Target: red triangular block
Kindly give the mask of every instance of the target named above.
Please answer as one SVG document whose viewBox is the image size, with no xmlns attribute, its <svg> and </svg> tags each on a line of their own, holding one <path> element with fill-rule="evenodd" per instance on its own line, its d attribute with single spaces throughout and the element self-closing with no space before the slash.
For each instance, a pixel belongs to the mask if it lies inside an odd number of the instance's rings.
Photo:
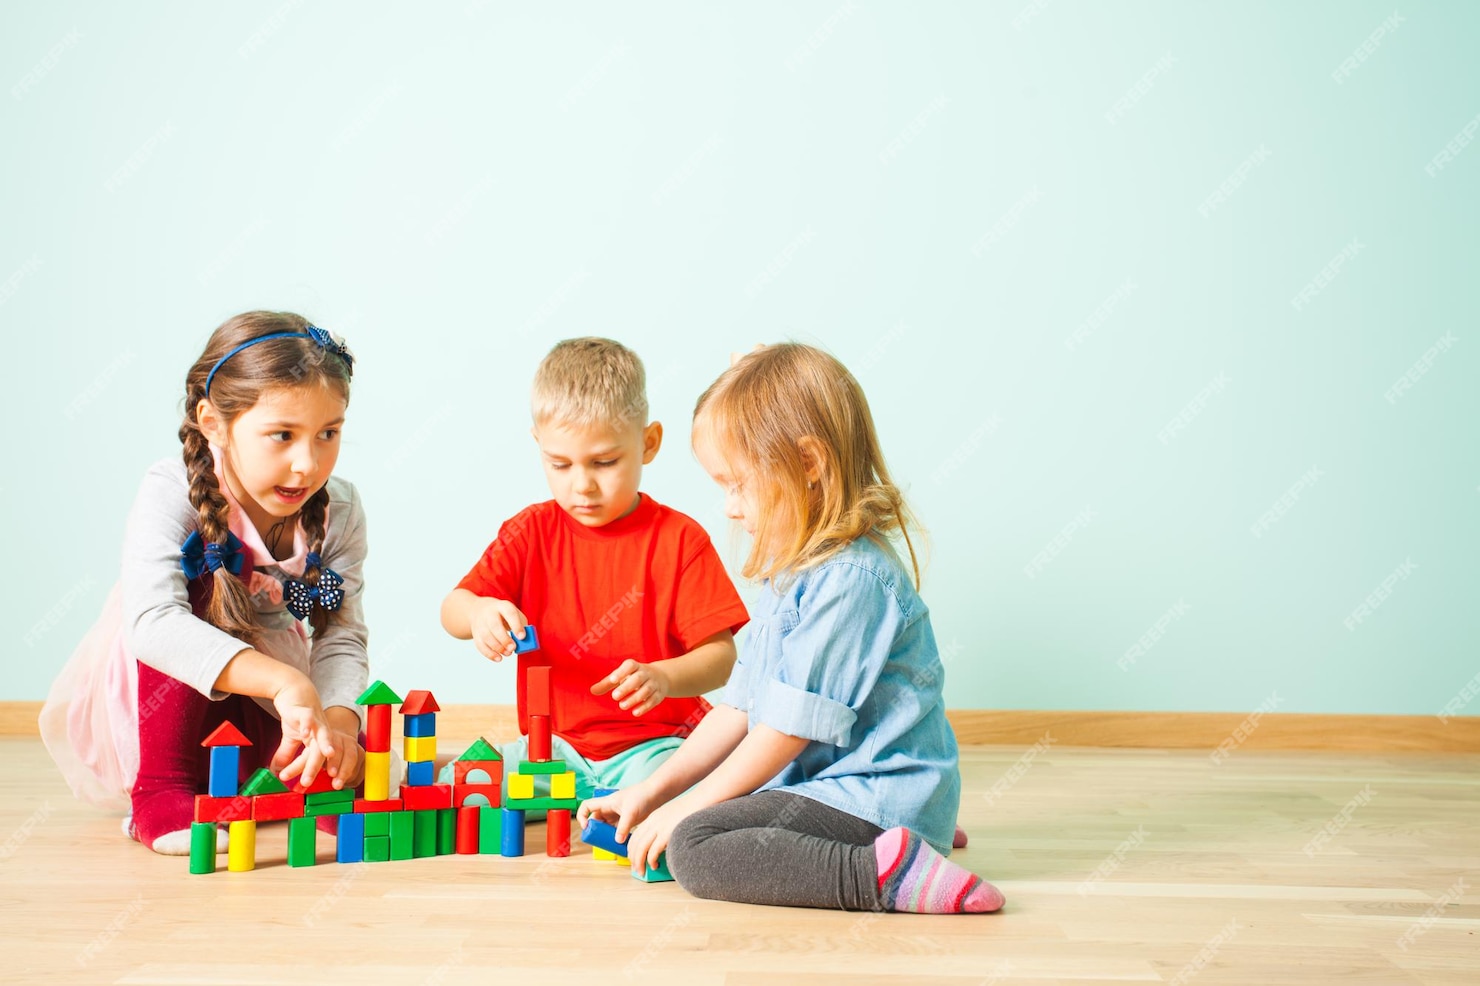
<svg viewBox="0 0 1480 986">
<path fill-rule="evenodd" d="M 223 722 L 202 741 L 201 745 L 205 747 L 230 746 L 250 746 L 254 744 L 236 727 L 231 722 Z"/>
</svg>

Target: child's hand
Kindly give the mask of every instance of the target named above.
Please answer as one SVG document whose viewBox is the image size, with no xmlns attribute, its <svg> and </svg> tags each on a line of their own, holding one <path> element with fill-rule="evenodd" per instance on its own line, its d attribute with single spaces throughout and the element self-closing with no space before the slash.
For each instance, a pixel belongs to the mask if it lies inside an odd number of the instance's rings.
<svg viewBox="0 0 1480 986">
<path fill-rule="evenodd" d="M 273 702 L 282 724 L 282 741 L 271 762 L 271 768 L 285 783 L 301 776 L 304 786 L 310 784 L 331 758 L 341 763 L 343 742 L 336 742 L 335 734 L 321 705 L 317 691 L 307 677 L 300 675 L 298 679 L 280 689 L 273 696 Z M 344 787 L 343 779 L 336 777 L 334 784 L 336 788 Z M 356 745 L 352 736 L 349 745 Z"/>
<path fill-rule="evenodd" d="M 629 859 L 635 872 L 645 863 L 650 868 L 656 868 L 662 854 L 667 848 L 673 831 L 679 823 L 699 809 L 688 797 L 679 797 L 659 807 L 633 829 L 627 846 Z"/>
<path fill-rule="evenodd" d="M 671 684 L 667 674 L 661 666 L 629 659 L 624 661 L 614 671 L 597 681 L 590 690 L 593 695 L 600 695 L 610 691 L 623 710 L 631 708 L 634 716 L 640 716 L 658 705 L 670 693 Z"/>
<path fill-rule="evenodd" d="M 469 624 L 472 638 L 479 652 L 485 657 L 497 662 L 514 653 L 515 645 L 510 630 L 517 630 L 522 637 L 527 622 L 521 611 L 509 601 L 485 597 L 474 607 L 469 619 Z"/>
<path fill-rule="evenodd" d="M 619 842 L 626 842 L 631 829 L 649 815 L 653 807 L 653 798 L 642 783 L 608 795 L 583 801 L 577 810 L 576 827 L 583 830 L 588 820 L 593 817 L 614 826 L 616 830 L 615 838 Z"/>
<path fill-rule="evenodd" d="M 364 749 L 360 746 L 358 737 L 360 725 L 358 714 L 343 706 L 326 709 L 326 716 L 331 728 L 330 740 L 334 745 L 334 754 L 329 757 L 325 768 L 340 787 L 356 788 L 363 780 L 365 764 Z"/>
</svg>

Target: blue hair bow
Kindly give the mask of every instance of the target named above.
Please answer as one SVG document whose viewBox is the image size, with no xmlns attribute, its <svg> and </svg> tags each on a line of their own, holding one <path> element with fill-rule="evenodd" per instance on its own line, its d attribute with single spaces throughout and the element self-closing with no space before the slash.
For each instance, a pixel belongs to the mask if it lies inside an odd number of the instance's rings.
<svg viewBox="0 0 1480 986">
<path fill-rule="evenodd" d="M 181 548 L 181 566 L 190 581 L 209 572 L 213 572 L 224 566 L 232 575 L 239 575 L 243 566 L 243 543 L 233 534 L 228 532 L 226 543 L 205 543 L 197 530 L 191 533 Z"/>
<path fill-rule="evenodd" d="M 337 611 L 343 603 L 343 579 L 331 569 L 322 566 L 321 558 L 316 552 L 309 552 L 305 560 L 306 567 L 320 567 L 320 574 L 317 586 L 297 579 L 289 579 L 284 582 L 284 602 L 286 607 L 295 618 L 300 620 L 308 618 L 315 604 L 327 611 Z"/>
</svg>

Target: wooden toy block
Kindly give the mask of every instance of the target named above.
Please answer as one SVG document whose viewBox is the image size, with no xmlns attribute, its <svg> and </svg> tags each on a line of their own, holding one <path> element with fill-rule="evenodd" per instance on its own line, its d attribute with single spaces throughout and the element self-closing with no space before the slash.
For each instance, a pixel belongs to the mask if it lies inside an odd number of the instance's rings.
<svg viewBox="0 0 1480 986">
<path fill-rule="evenodd" d="M 366 710 L 366 732 L 365 751 L 370 752 L 386 752 L 390 751 L 392 710 L 390 705 L 377 704 L 369 706 Z"/>
<path fill-rule="evenodd" d="M 597 847 L 592 849 L 593 860 L 601 861 L 608 861 L 627 862 L 627 858 Z"/>
<path fill-rule="evenodd" d="M 550 779 L 550 797 L 557 799 L 572 799 L 576 797 L 576 780 L 574 772 L 568 772 L 552 775 Z"/>
<path fill-rule="evenodd" d="M 353 814 L 339 816 L 337 837 L 336 860 L 340 863 L 351 863 L 363 861 L 368 819 L 381 816 L 366 816 Z"/>
<path fill-rule="evenodd" d="M 228 872 L 245 872 L 255 869 L 256 823 L 249 819 L 231 822 L 228 829 Z"/>
<path fill-rule="evenodd" d="M 364 838 L 364 862 L 385 862 L 390 860 L 390 841 L 388 836 L 373 836 Z"/>
<path fill-rule="evenodd" d="M 547 857 L 569 857 L 571 850 L 571 811 L 567 809 L 558 809 L 547 812 L 546 819 L 546 847 Z"/>
<path fill-rule="evenodd" d="M 563 773 L 568 769 L 565 761 L 557 759 L 542 762 L 522 761 L 517 768 L 518 773 L 534 775 Z"/>
<path fill-rule="evenodd" d="M 501 852 L 502 840 L 502 829 L 503 815 L 500 807 L 484 807 L 480 809 L 479 854 L 497 855 Z"/>
<path fill-rule="evenodd" d="M 538 650 L 540 645 L 535 626 L 529 625 L 524 628 L 524 639 L 511 635 L 515 646 L 515 655 L 523 654 Z"/>
<path fill-rule="evenodd" d="M 403 720 L 403 736 L 408 737 L 424 738 L 435 736 L 435 714 L 430 712 L 418 715 L 407 715 Z"/>
<path fill-rule="evenodd" d="M 601 797 L 616 793 L 619 789 L 615 788 L 597 787 L 594 791 L 593 797 Z"/>
<path fill-rule="evenodd" d="M 449 808 L 444 808 L 437 811 L 437 832 L 436 851 L 438 855 L 446 855 L 455 853 L 457 814 L 457 809 Z"/>
<path fill-rule="evenodd" d="M 403 756 L 407 763 L 419 761 L 436 761 L 436 736 L 418 738 L 409 736 L 404 738 L 403 749 Z"/>
<path fill-rule="evenodd" d="M 273 772 L 266 768 L 258 768 L 241 787 L 239 794 L 246 796 L 268 795 L 288 792 L 288 788 Z"/>
<path fill-rule="evenodd" d="M 529 666 L 526 671 L 526 715 L 552 716 L 552 700 L 551 669 L 549 665 Z"/>
<path fill-rule="evenodd" d="M 453 787 L 453 802 L 455 807 L 462 807 L 470 805 L 500 807 L 501 803 L 501 787 L 497 784 L 460 784 Z"/>
<path fill-rule="evenodd" d="M 616 828 L 608 823 L 592 817 L 588 819 L 580 837 L 581 841 L 595 850 L 606 852 L 611 857 L 626 858 L 626 844 L 616 841 Z"/>
<path fill-rule="evenodd" d="M 403 799 L 396 798 L 377 801 L 370 801 L 356 798 L 352 803 L 354 812 L 364 814 L 400 811 L 406 809 Z"/>
<path fill-rule="evenodd" d="M 356 699 L 358 705 L 365 706 L 401 704 L 402 699 L 382 681 L 378 680 Z"/>
<path fill-rule="evenodd" d="M 441 710 L 430 690 L 414 690 L 409 692 L 399 710 L 400 714 L 408 718 L 428 715 Z"/>
<path fill-rule="evenodd" d="M 655 869 L 643 863 L 643 872 L 639 873 L 636 869 L 632 870 L 633 877 L 647 883 L 668 882 L 674 882 L 673 878 L 667 867 L 666 852 L 660 855 L 658 867 Z"/>
<path fill-rule="evenodd" d="M 305 805 L 304 812 L 305 817 L 315 818 L 330 815 L 340 815 L 353 813 L 354 807 L 354 801 L 338 801 L 314 805 Z"/>
<path fill-rule="evenodd" d="M 221 746 L 229 746 L 240 747 L 253 745 L 251 741 L 236 727 L 229 722 L 223 722 L 202 741 L 201 746 L 213 748 Z"/>
<path fill-rule="evenodd" d="M 366 751 L 365 758 L 364 801 L 383 801 L 389 798 L 389 752 L 372 752 Z"/>
<path fill-rule="evenodd" d="M 295 780 L 291 791 L 308 795 L 332 792 L 337 791 L 333 786 L 334 778 L 329 775 L 327 771 L 321 769 L 315 776 L 313 782 L 307 786 L 303 785 L 301 773 Z"/>
<path fill-rule="evenodd" d="M 481 737 L 454 761 L 454 782 L 459 783 L 467 782 L 469 774 L 475 771 L 482 771 L 488 775 L 488 780 L 478 779 L 474 783 L 501 783 L 503 768 L 503 757 L 486 740 Z"/>
<path fill-rule="evenodd" d="M 208 791 L 213 798 L 231 798 L 238 794 L 238 775 L 240 764 L 240 748 L 236 746 L 215 746 L 210 749 Z"/>
<path fill-rule="evenodd" d="M 216 871 L 216 840 L 217 825 L 209 822 L 193 822 L 191 828 L 191 846 L 189 870 L 190 874 L 208 874 Z"/>
<path fill-rule="evenodd" d="M 226 797 L 213 797 L 209 795 L 197 795 L 195 799 L 194 822 L 231 822 L 253 819 L 252 799 L 238 796 Z"/>
<path fill-rule="evenodd" d="M 527 741 L 529 755 L 528 760 L 534 762 L 544 762 L 552 760 L 552 738 L 550 716 L 532 715 L 529 718 L 529 730 Z"/>
<path fill-rule="evenodd" d="M 435 781 L 435 774 L 436 770 L 434 761 L 412 761 L 407 763 L 407 775 L 404 787 L 423 787 L 432 785 Z"/>
<path fill-rule="evenodd" d="M 457 808 L 455 848 L 457 854 L 477 854 L 480 830 L 480 815 L 481 807 L 470 807 Z"/>
<path fill-rule="evenodd" d="M 305 796 L 286 791 L 281 793 L 260 795 L 252 799 L 252 816 L 255 821 L 262 822 L 295 818 L 305 816 Z"/>
<path fill-rule="evenodd" d="M 400 793 L 404 809 L 423 810 L 451 808 L 453 804 L 453 785 L 434 784 L 429 786 L 403 788 Z"/>
<path fill-rule="evenodd" d="M 579 799 L 561 799 L 549 797 L 539 797 L 527 799 L 518 799 L 506 798 L 503 806 L 521 811 L 532 810 L 542 810 L 563 809 L 576 810 L 580 803 Z"/>
<path fill-rule="evenodd" d="M 421 810 L 412 812 L 414 817 L 413 858 L 433 857 L 437 855 L 437 812 L 433 810 Z"/>
<path fill-rule="evenodd" d="M 364 828 L 363 835 L 370 836 L 389 836 L 391 824 L 390 820 L 392 812 L 376 812 L 378 813 L 363 814 L 356 816 L 362 818 Z"/>
<path fill-rule="evenodd" d="M 414 813 L 407 811 L 389 813 L 390 823 L 390 851 L 392 860 L 408 860 L 414 857 L 415 838 Z"/>
<path fill-rule="evenodd" d="M 351 787 L 337 790 L 330 790 L 301 795 L 306 805 L 319 805 L 346 801 L 351 802 L 356 800 L 354 791 Z"/>
<path fill-rule="evenodd" d="M 288 862 L 291 867 L 313 866 L 316 862 L 316 846 L 317 830 L 315 817 L 305 816 L 289 820 L 288 847 Z"/>
<path fill-rule="evenodd" d="M 519 773 L 510 776 L 508 780 L 509 800 L 530 799 L 534 797 L 534 779 L 532 775 Z"/>
<path fill-rule="evenodd" d="M 513 810 L 506 807 L 502 809 L 500 855 L 507 857 L 520 857 L 524 855 L 525 813 L 520 810 Z"/>
</svg>

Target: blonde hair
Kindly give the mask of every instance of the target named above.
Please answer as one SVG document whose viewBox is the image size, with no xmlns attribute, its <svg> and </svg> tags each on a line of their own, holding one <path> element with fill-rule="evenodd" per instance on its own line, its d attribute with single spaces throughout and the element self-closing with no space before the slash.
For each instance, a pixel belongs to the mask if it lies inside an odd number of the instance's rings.
<svg viewBox="0 0 1480 986">
<path fill-rule="evenodd" d="M 638 356 L 622 344 L 606 338 L 584 337 L 560 341 L 543 359 L 536 372 L 532 389 L 531 410 L 536 426 L 550 422 L 578 427 L 608 426 L 625 427 L 636 418 L 639 426 L 647 424 L 648 406 L 645 390 L 645 369 Z"/>
<path fill-rule="evenodd" d="M 753 548 L 742 569 L 744 577 L 765 579 L 801 571 L 825 561 L 861 536 L 888 548 L 897 535 L 907 546 L 916 587 L 920 583 L 920 567 L 909 529 L 924 533 L 888 472 L 866 397 L 856 379 L 834 356 L 806 344 L 787 343 L 758 349 L 742 357 L 701 395 L 694 410 L 694 434 L 711 436 L 722 455 L 748 472 L 758 514 Z M 816 469 L 816 483 L 809 485 L 808 468 Z"/>
</svg>

